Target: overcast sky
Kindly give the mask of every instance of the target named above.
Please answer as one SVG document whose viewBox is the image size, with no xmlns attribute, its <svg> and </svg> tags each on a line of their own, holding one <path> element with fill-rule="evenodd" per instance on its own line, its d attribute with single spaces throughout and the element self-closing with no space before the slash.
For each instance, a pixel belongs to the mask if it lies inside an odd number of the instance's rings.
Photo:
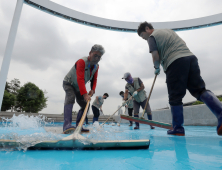
<svg viewBox="0 0 222 170">
<path fill-rule="evenodd" d="M 133 77 L 140 77 L 145 86 L 145 90 L 149 93 L 154 77 L 154 70 L 147 42 L 143 40 L 135 33 L 128 33 L 111 31 L 89 27 L 58 18 L 31 7 L 24 4 L 21 16 L 8 75 L 7 81 L 17 78 L 20 80 L 22 85 L 27 82 L 35 83 L 39 88 L 48 92 L 48 106 L 41 113 L 61 114 L 63 111 L 65 93 L 62 87 L 63 78 L 78 59 L 88 55 L 91 48 L 94 44 L 100 44 L 104 46 L 106 52 L 99 63 L 100 67 L 99 69 L 96 93 L 93 98 L 106 92 L 111 96 L 104 103 L 103 108 L 104 114 L 112 114 L 122 102 L 118 92 L 124 89 L 126 82 L 121 79 L 125 72 L 131 72 Z M 150 22 L 173 21 L 191 19 L 221 13 L 222 1 L 218 0 L 142 0 L 138 1 L 120 0 L 75 0 L 70 1 L 58 0 L 52 0 L 55 2 L 78 11 L 100 17 L 118 20 L 141 22 L 146 21 Z M 176 32 L 187 44 L 190 49 L 198 58 L 202 76 L 205 81 L 207 89 L 211 90 L 217 95 L 222 94 L 222 74 L 221 70 L 222 64 L 222 25 L 212 27 L 188 31 Z M 0 0 L 0 65 L 2 61 L 16 3 L 16 0 Z M 160 74 L 157 78 L 151 98 L 150 103 L 152 110 L 168 106 L 168 95 L 165 81 L 166 77 L 162 69 Z M 183 103 L 196 100 L 188 92 L 183 101 Z M 79 106 L 75 103 L 74 110 L 78 110 Z M 87 84 L 87 90 L 89 90 L 89 84 Z"/>
</svg>

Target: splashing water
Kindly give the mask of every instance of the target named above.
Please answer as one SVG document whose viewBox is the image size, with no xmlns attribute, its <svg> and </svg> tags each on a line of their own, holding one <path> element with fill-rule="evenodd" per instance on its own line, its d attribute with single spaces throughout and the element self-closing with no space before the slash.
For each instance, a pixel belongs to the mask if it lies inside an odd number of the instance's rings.
<svg viewBox="0 0 222 170">
<path fill-rule="evenodd" d="M 111 125 L 101 126 L 98 124 L 100 123 L 96 121 L 96 123 L 95 121 L 93 125 L 91 130 L 90 128 L 90 134 L 87 135 L 87 137 L 90 141 L 90 139 L 95 141 L 99 141 L 114 140 L 120 140 L 124 139 L 124 136 L 123 138 L 121 134 L 120 136 L 120 132 L 123 132 L 117 127 L 113 127 L 112 125 L 110 126 Z"/>
<path fill-rule="evenodd" d="M 44 126 L 49 125 L 53 125 L 53 122 L 46 122 L 47 118 L 46 117 L 41 115 L 33 116 L 29 116 L 21 114 L 22 115 L 17 116 L 14 114 L 12 118 L 8 119 L 2 118 L 3 122 L 0 131 L 1 132 L 0 139 L 7 140 L 13 140 L 20 144 L 17 146 L 5 147 L 3 146 L 2 150 L 10 151 L 13 150 L 22 150 L 26 151 L 28 147 L 33 146 L 36 144 L 44 141 L 59 140 L 63 138 L 63 136 L 59 134 L 49 133 L 45 131 Z"/>
<path fill-rule="evenodd" d="M 3 128 L 4 127 L 19 127 L 21 129 L 26 129 L 42 127 L 48 124 L 51 124 L 51 122 L 46 122 L 46 117 L 42 115 L 32 116 L 34 115 L 29 116 L 22 114 L 21 114 L 17 116 L 16 117 L 15 113 L 11 119 L 5 118 L 3 116 L 2 121 Z"/>
</svg>

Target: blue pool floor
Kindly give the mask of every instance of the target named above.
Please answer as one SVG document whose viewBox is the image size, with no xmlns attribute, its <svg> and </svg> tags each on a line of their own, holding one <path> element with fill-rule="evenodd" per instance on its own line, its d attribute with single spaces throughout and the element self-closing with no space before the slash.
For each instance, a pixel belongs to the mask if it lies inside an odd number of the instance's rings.
<svg viewBox="0 0 222 170">
<path fill-rule="evenodd" d="M 0 169 L 8 170 L 11 169 L 17 169 L 22 170 L 29 169 L 64 170 L 72 169 L 87 170 L 121 170 L 160 169 L 187 169 L 208 169 L 212 170 L 217 169 L 222 169 L 222 136 L 218 136 L 216 133 L 216 127 L 196 126 L 185 126 L 186 133 L 186 137 L 170 136 L 166 134 L 166 129 L 157 128 L 152 131 L 148 125 L 141 125 L 139 130 L 133 130 L 133 127 L 129 127 L 128 124 L 121 124 L 121 127 L 108 125 L 106 124 L 102 135 L 107 134 L 106 138 L 115 139 L 150 139 L 150 145 L 149 149 L 129 150 L 39 150 L 17 151 L 0 151 Z M 96 133 L 85 135 L 89 138 L 102 138 L 103 136 Z M 0 128 L 0 133 L 6 133 L 2 126 Z M 55 126 L 57 126 L 62 128 L 62 123 Z M 36 134 L 36 129 L 32 131 Z M 40 133 L 45 130 L 40 129 Z M 19 133 L 25 133 L 20 130 Z M 30 134 L 30 130 L 27 133 L 26 133 Z"/>
</svg>

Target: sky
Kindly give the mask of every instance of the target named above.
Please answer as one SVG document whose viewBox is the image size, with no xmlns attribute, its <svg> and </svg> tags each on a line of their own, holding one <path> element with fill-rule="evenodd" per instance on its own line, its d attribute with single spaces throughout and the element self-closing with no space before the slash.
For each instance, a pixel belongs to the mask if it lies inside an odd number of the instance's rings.
<svg viewBox="0 0 222 170">
<path fill-rule="evenodd" d="M 62 19 L 43 12 L 24 4 L 21 16 L 7 79 L 8 82 L 15 78 L 19 79 L 22 85 L 28 82 L 36 84 L 39 88 L 48 92 L 46 96 L 48 96 L 47 107 L 39 113 L 58 114 L 63 113 L 65 93 L 62 87 L 62 83 L 65 76 L 78 59 L 88 55 L 93 44 L 101 44 L 105 49 L 105 53 L 100 62 L 96 92 L 91 101 L 93 101 L 96 96 L 108 93 L 110 97 L 106 99 L 103 105 L 103 110 L 104 114 L 113 114 L 122 102 L 119 92 L 124 90 L 126 82 L 121 78 L 125 72 L 130 72 L 133 77 L 140 77 L 144 84 L 148 95 L 154 79 L 154 70 L 151 56 L 147 42 L 143 40 L 135 33 L 129 33 L 110 31 L 86 26 Z M 142 21 L 157 22 L 176 21 L 202 17 L 221 13 L 222 1 L 218 0 L 142 0 L 138 1 L 126 0 L 77 0 L 73 1 L 53 0 L 55 2 L 78 11 L 103 18 L 125 21 L 144 22 Z M 196 55 L 198 59 L 202 77 L 206 83 L 206 87 L 218 95 L 222 94 L 222 74 L 221 70 L 222 60 L 222 50 L 221 46 L 222 42 L 222 25 L 194 30 L 176 32 L 184 40 L 191 51 Z M 0 65 L 2 62 L 12 19 L 17 0 L 0 0 Z M 165 74 L 161 68 L 161 73 L 157 78 L 150 100 L 151 109 L 154 110 L 168 106 L 168 97 Z M 188 91 L 183 100 L 184 103 L 196 100 Z M 73 110 L 78 112 L 79 106 L 75 103 Z M 88 82 L 86 86 L 88 91 L 90 90 Z"/>
</svg>

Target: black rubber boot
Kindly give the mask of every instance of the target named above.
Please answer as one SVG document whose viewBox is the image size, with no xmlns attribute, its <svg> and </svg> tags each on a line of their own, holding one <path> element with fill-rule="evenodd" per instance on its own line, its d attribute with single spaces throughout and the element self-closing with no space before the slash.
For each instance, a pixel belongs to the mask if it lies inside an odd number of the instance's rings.
<svg viewBox="0 0 222 170">
<path fill-rule="evenodd" d="M 132 126 L 133 125 L 132 121 L 128 121 L 130 122 L 130 125 L 128 126 Z"/>
<path fill-rule="evenodd" d="M 152 120 L 152 115 L 148 115 L 147 113 L 148 120 Z M 150 125 L 151 130 L 152 129 L 155 129 L 155 127 Z"/>
<path fill-rule="evenodd" d="M 168 129 L 167 134 L 171 135 L 184 136 L 185 136 L 185 131 L 183 127 L 183 120 L 184 122 L 183 113 L 183 106 L 181 105 L 177 105 L 179 106 L 171 106 L 172 119 L 173 129 L 174 130 L 169 130 Z"/>
<path fill-rule="evenodd" d="M 218 135 L 222 135 L 222 104 L 218 98 L 210 91 L 205 91 L 201 94 L 200 99 L 200 100 L 204 102 L 215 116 L 216 116 L 218 120 L 217 133 Z"/>
<path fill-rule="evenodd" d="M 135 122 L 136 126 L 135 125 L 134 129 L 139 129 L 139 123 L 137 122 Z M 134 117 L 139 117 L 139 116 L 134 114 Z"/>
<path fill-rule="evenodd" d="M 64 108 L 64 117 L 63 132 L 66 133 L 70 133 L 70 131 L 74 131 L 75 129 L 75 127 L 71 125 L 72 123 L 72 114 L 73 104 L 67 104 L 69 105 L 65 105 Z"/>
</svg>

